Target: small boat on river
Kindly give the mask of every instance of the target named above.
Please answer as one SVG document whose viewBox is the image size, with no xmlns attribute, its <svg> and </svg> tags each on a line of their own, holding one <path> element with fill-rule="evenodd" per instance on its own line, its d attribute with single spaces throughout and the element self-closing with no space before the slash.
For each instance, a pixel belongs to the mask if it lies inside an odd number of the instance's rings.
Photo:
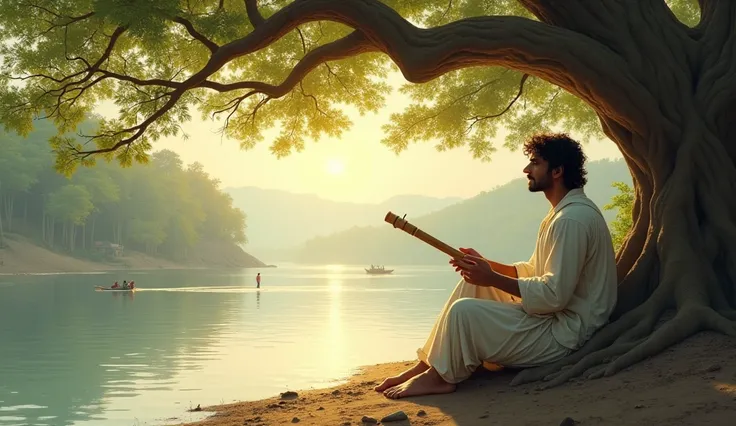
<svg viewBox="0 0 736 426">
<path fill-rule="evenodd" d="M 384 266 L 377 266 L 371 265 L 371 269 L 365 268 L 364 268 L 367 274 L 376 275 L 383 275 L 390 274 L 395 270 L 391 269 L 385 269 Z"/>
<path fill-rule="evenodd" d="M 118 292 L 134 292 L 138 289 L 136 288 L 121 288 L 123 287 L 115 288 L 105 287 L 99 286 L 95 286 L 95 290 L 99 291 Z"/>
</svg>

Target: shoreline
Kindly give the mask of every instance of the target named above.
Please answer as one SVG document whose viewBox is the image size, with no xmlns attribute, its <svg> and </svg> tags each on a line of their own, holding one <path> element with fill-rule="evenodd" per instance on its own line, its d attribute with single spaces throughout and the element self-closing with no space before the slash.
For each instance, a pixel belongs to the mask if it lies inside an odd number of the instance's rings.
<svg viewBox="0 0 736 426">
<path fill-rule="evenodd" d="M 371 389 L 386 377 L 397 374 L 413 365 L 415 361 L 407 361 L 363 366 L 339 385 L 316 389 L 299 390 L 263 399 L 202 407 L 201 414 L 210 416 L 200 421 L 185 423 L 167 423 L 189 426 L 271 425 L 282 424 L 329 425 L 355 425 L 372 424 L 364 416 L 386 425 L 463 425 L 486 424 L 515 425 L 643 425 L 658 424 L 697 425 L 731 425 L 736 415 L 736 340 L 713 332 L 702 332 L 681 343 L 612 376 L 594 380 L 575 379 L 555 388 L 539 391 L 540 382 L 512 387 L 508 384 L 517 372 L 506 370 L 492 372 L 482 368 L 453 393 L 392 400 Z M 405 421 L 381 422 L 382 417 L 401 411 L 406 415 Z"/>
<path fill-rule="evenodd" d="M 129 271 L 180 270 L 211 270 L 265 268 L 271 268 L 276 266 L 265 264 L 240 248 L 240 253 L 233 253 L 230 248 L 210 244 L 206 255 L 195 255 L 191 261 L 183 263 L 130 250 L 122 257 L 113 262 L 93 260 L 81 257 L 74 257 L 67 253 L 52 251 L 46 248 L 35 244 L 26 238 L 18 235 L 6 238 L 6 247 L 0 250 L 0 276 L 38 275 L 47 274 L 87 274 Z"/>
</svg>

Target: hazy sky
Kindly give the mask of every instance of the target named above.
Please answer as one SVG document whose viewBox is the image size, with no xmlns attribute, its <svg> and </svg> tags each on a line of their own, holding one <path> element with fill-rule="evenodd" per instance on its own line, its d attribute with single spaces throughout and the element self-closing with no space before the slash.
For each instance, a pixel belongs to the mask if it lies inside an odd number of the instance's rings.
<svg viewBox="0 0 736 426">
<path fill-rule="evenodd" d="M 380 142 L 382 135 L 381 126 L 387 122 L 391 113 L 400 111 L 409 103 L 404 96 L 396 92 L 390 99 L 387 107 L 378 114 L 351 116 L 354 126 L 339 139 L 323 139 L 316 143 L 307 142 L 305 150 L 278 160 L 269 150 L 270 139 L 247 151 L 240 150 L 237 141 L 225 138 L 216 132 L 219 123 L 199 120 L 197 113 L 193 114 L 196 118 L 183 127 L 191 138 L 185 141 L 175 137 L 163 140 L 154 145 L 154 149 L 170 149 L 178 153 L 186 164 L 196 161 L 202 162 L 206 171 L 222 181 L 222 187 L 251 186 L 302 193 L 313 193 L 327 199 L 358 202 L 379 202 L 394 195 L 405 194 L 421 194 L 440 197 L 455 196 L 466 198 L 523 175 L 521 171 L 527 160 L 521 151 L 511 152 L 502 147 L 502 141 L 495 145 L 499 147 L 491 162 L 475 161 L 465 147 L 445 152 L 436 152 L 433 143 L 414 144 L 397 156 Z M 590 142 L 584 147 L 589 159 L 620 158 L 620 153 L 612 142 Z M 391 79 L 398 85 L 404 82 L 403 77 L 398 75 Z"/>
</svg>

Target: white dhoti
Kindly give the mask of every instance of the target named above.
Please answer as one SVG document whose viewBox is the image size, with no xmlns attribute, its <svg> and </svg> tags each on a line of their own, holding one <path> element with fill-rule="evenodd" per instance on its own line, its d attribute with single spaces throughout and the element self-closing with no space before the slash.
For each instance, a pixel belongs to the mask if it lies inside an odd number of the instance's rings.
<svg viewBox="0 0 736 426">
<path fill-rule="evenodd" d="M 523 310 L 520 298 L 494 288 L 476 286 L 461 280 L 451 295 L 440 314 L 424 346 L 417 351 L 418 358 L 435 369 L 443 379 L 449 383 L 457 383 L 466 379 L 485 361 L 503 366 L 528 367 L 553 362 L 571 353 L 571 349 L 560 344 L 553 336 L 551 329 L 554 319 L 550 316 L 530 316 Z"/>
</svg>

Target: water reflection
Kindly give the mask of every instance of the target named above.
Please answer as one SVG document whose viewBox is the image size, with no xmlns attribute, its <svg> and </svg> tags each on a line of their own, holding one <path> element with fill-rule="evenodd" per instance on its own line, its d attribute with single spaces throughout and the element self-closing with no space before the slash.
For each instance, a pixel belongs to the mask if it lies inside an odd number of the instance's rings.
<svg viewBox="0 0 736 426">
<path fill-rule="evenodd" d="M 93 286 L 111 282 L 121 277 L 92 275 L 55 275 L 0 278 L 0 424 L 106 425 L 159 424 L 170 418 L 174 422 L 196 420 L 200 416 L 184 412 L 189 407 L 271 396 L 284 390 L 323 385 L 345 376 L 360 365 L 410 358 L 426 334 L 440 308 L 456 280 L 446 269 L 407 270 L 405 278 L 385 277 L 366 279 L 359 268 L 332 267 L 304 270 L 289 268 L 268 271 L 270 286 L 257 290 L 252 287 L 254 272 L 182 272 L 130 273 L 141 288 L 137 293 L 109 293 L 92 291 Z"/>
</svg>

